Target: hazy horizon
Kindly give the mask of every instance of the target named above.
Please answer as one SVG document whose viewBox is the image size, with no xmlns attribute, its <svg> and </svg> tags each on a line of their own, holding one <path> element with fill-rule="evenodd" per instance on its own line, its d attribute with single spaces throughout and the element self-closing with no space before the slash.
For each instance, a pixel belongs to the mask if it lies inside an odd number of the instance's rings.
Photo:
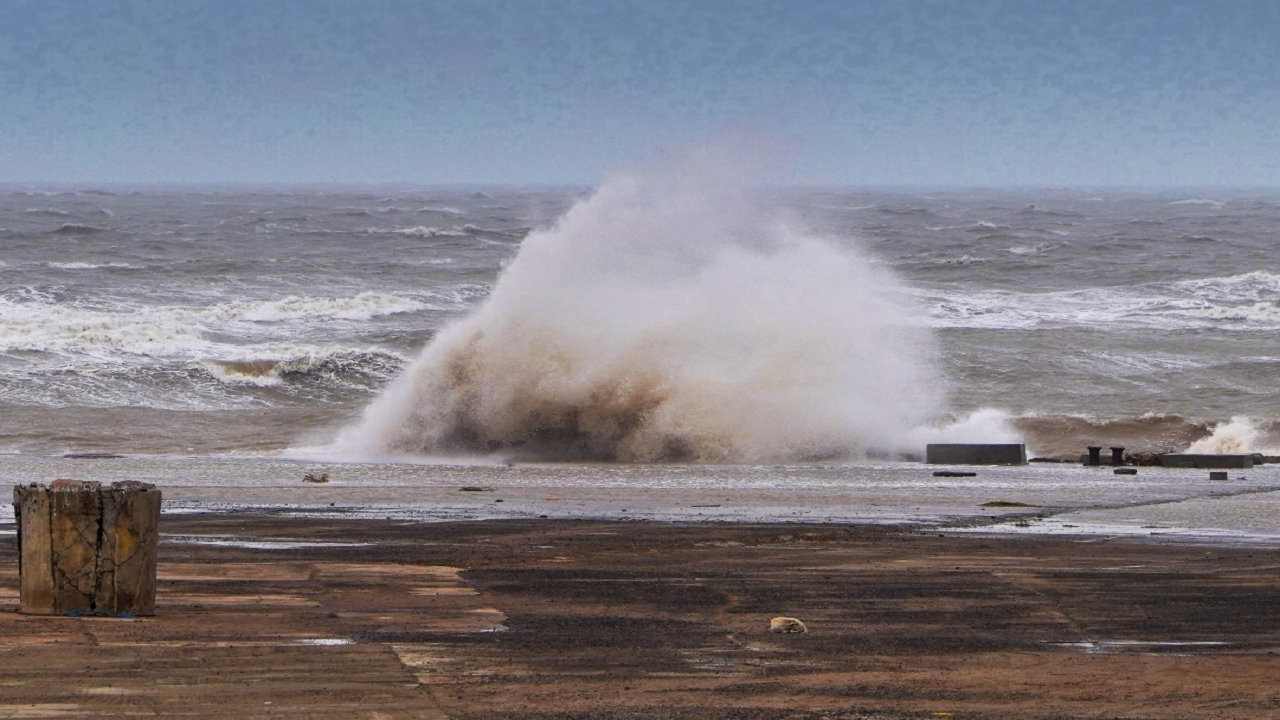
<svg viewBox="0 0 1280 720">
<path fill-rule="evenodd" d="M 268 191 L 277 192 L 442 192 L 552 192 L 556 191 L 590 193 L 610 176 L 606 173 L 594 182 L 568 183 L 543 182 L 501 183 L 358 181 L 169 181 L 159 182 L 137 181 L 0 181 L 0 190 L 12 192 L 73 192 L 92 193 L 96 191 L 158 192 L 177 191 L 228 193 Z M 1264 185 L 1105 185 L 1093 184 L 1061 185 L 948 185 L 914 184 L 881 185 L 871 184 L 819 184 L 799 182 L 760 186 L 782 192 L 800 191 L 806 192 L 912 194 L 1097 192 L 1159 195 L 1188 193 L 1203 191 L 1223 194 L 1280 193 L 1280 183 Z"/>
</svg>

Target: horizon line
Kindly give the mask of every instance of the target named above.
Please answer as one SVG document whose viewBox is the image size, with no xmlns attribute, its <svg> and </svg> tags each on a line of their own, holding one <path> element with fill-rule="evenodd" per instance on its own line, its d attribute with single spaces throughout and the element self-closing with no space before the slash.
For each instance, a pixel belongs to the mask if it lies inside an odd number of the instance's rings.
<svg viewBox="0 0 1280 720">
<path fill-rule="evenodd" d="M 33 181 L 0 181 L 0 191 L 49 190 L 88 192 L 101 188 L 133 191 L 148 190 L 197 190 L 215 191 L 262 190 L 286 191 L 295 190 L 441 190 L 464 191 L 502 190 L 549 191 L 578 191 L 594 189 L 603 183 L 603 179 L 596 182 L 417 182 L 395 181 Z M 1000 185 L 985 183 L 966 184 L 954 183 L 765 183 L 758 187 L 775 190 L 917 192 L 1040 191 L 1090 191 L 1154 193 L 1197 190 L 1227 192 L 1280 192 L 1280 184 L 1099 184 L 1035 183 Z"/>
</svg>

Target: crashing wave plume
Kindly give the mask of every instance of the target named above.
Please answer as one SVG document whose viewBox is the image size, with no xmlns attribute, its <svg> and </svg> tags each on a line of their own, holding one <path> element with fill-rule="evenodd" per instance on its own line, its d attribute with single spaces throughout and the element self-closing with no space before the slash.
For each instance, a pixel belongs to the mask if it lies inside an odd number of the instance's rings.
<svg viewBox="0 0 1280 720">
<path fill-rule="evenodd" d="M 340 437 L 338 448 L 359 455 L 497 455 L 525 459 L 561 460 L 745 462 L 836 457 L 905 449 L 910 430 L 936 414 L 942 400 L 929 333 L 912 316 L 897 280 L 855 252 L 793 230 L 767 211 L 743 182 L 740 164 L 707 153 L 673 160 L 614 178 L 568 212 L 555 228 L 530 234 L 482 307 L 432 340 L 412 367 L 366 410 L 363 420 Z"/>
</svg>

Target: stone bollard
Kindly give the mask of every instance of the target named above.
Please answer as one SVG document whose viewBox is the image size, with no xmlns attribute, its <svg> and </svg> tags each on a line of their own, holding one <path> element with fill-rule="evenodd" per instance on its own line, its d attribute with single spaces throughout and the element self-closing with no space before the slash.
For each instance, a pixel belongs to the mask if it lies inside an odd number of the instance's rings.
<svg viewBox="0 0 1280 720">
<path fill-rule="evenodd" d="M 133 481 L 117 482 L 105 488 L 96 482 L 56 480 L 48 488 L 34 483 L 14 488 L 15 519 L 18 527 L 21 612 L 28 614 L 154 615 L 156 558 L 161 495 L 154 485 Z"/>
<path fill-rule="evenodd" d="M 1093 466 L 1101 466 L 1101 458 L 1100 456 L 1101 446 L 1087 446 L 1088 454 L 1088 465 Z"/>
</svg>

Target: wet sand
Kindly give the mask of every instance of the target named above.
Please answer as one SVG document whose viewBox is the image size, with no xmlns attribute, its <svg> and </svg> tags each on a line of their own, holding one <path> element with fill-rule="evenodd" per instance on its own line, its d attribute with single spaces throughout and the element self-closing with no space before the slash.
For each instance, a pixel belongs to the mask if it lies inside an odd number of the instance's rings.
<svg viewBox="0 0 1280 720">
<path fill-rule="evenodd" d="M 516 520 L 435 523 L 227 513 L 164 516 L 157 617 L 140 619 L 30 617 L 16 614 L 18 581 L 13 535 L 0 535 L 0 717 L 236 717 L 275 715 L 299 718 L 1112 718 L 1275 718 L 1280 709 L 1280 551 L 1111 538 L 971 537 L 893 526 Z M 769 634 L 768 618 L 781 614 L 801 618 L 808 634 Z"/>
</svg>

